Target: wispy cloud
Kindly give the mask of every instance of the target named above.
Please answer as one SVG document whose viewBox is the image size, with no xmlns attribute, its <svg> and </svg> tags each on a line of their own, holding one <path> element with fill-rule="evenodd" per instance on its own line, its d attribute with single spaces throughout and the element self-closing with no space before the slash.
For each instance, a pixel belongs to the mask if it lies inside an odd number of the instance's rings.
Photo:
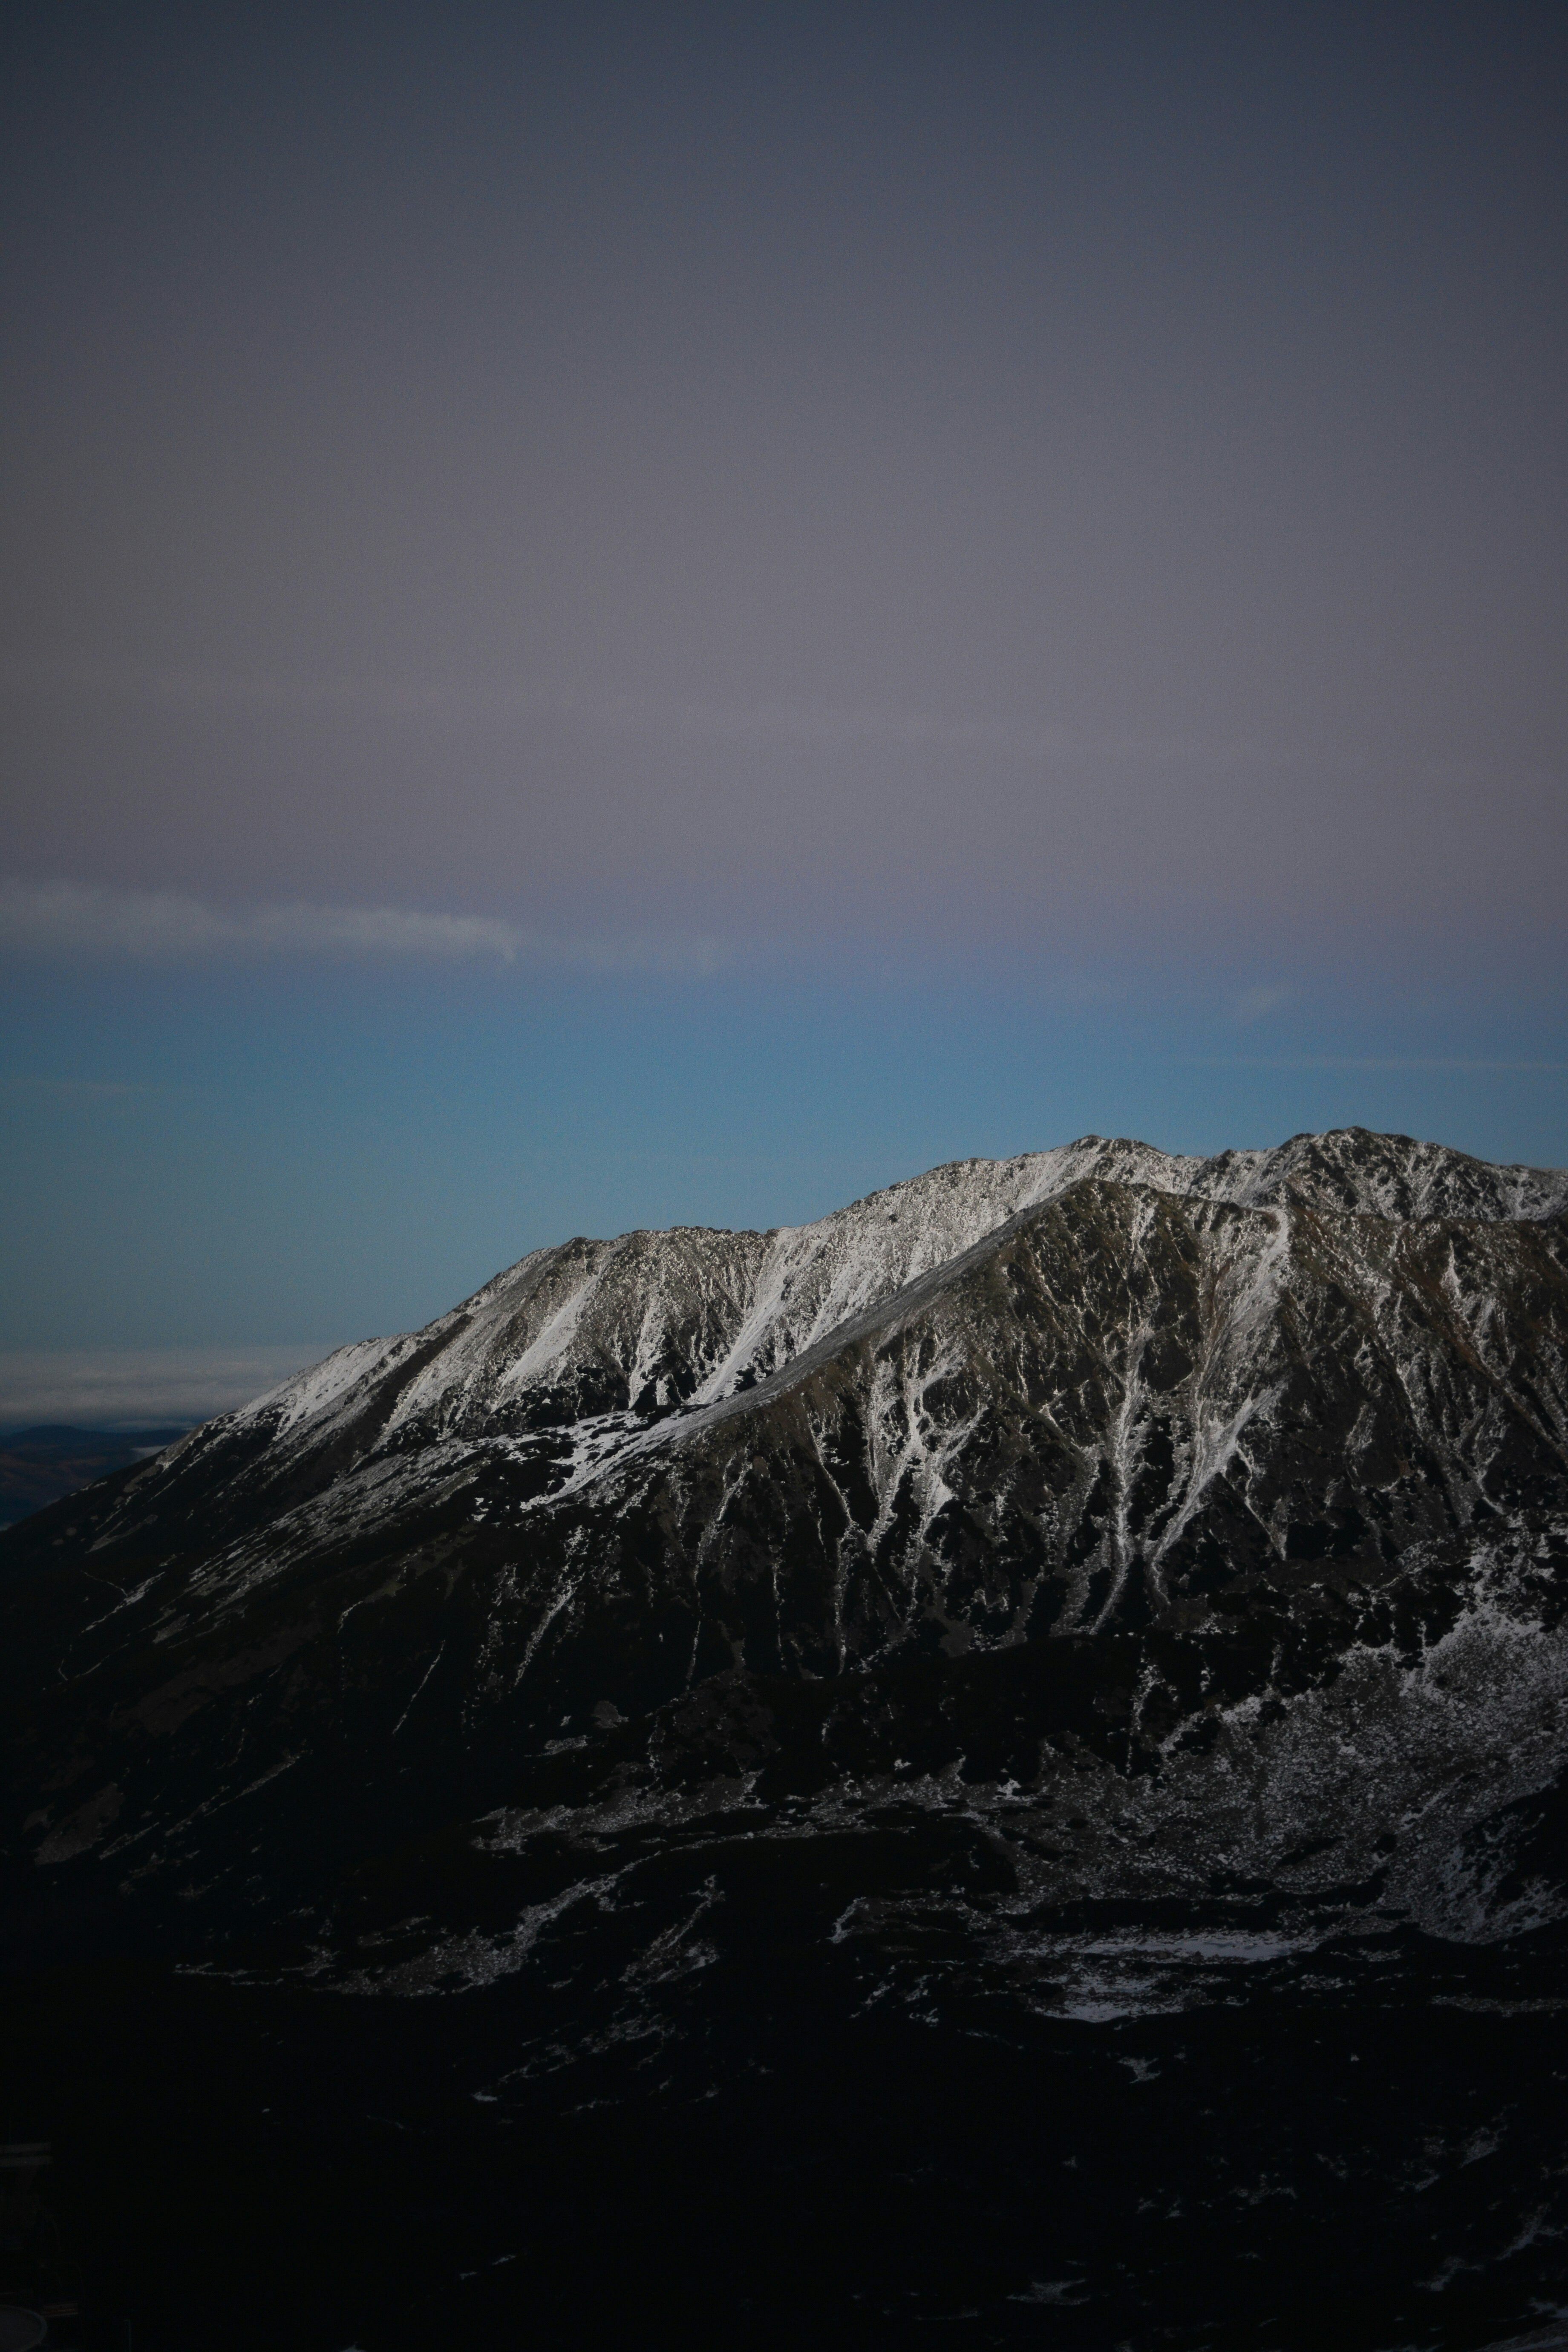
<svg viewBox="0 0 1568 2352">
<path fill-rule="evenodd" d="M 1297 992 L 1289 986 L 1274 984 L 1258 984 L 1243 991 L 1234 1002 L 1233 1013 L 1237 1023 L 1249 1024 L 1267 1017 L 1293 1001 Z"/>
<path fill-rule="evenodd" d="M 96 695 L 189 710 L 317 712 L 337 709 L 452 724 L 555 721 L 617 733 L 643 733 L 704 741 L 930 750 L 1047 763 L 1114 761 L 1140 765 L 1191 764 L 1248 772 L 1339 770 L 1358 773 L 1368 764 L 1365 752 L 1351 749 L 1326 757 L 1321 748 L 1178 732 L 1094 730 L 993 714 L 950 715 L 926 710 L 810 702 L 715 703 L 599 688 L 549 688 L 534 684 L 343 676 L 269 676 L 174 666 L 149 667 L 77 660 L 13 664 L 0 667 L 0 696 Z"/>
<path fill-rule="evenodd" d="M 717 941 L 697 937 L 623 940 L 557 937 L 489 917 L 402 908 L 290 903 L 233 910 L 177 893 L 122 890 L 64 881 L 37 882 L 0 880 L 0 953 L 76 961 L 118 959 L 161 962 L 240 956 L 383 958 L 509 964 L 523 961 L 602 971 L 658 971 L 700 976 L 714 972 L 722 960 Z"/>
</svg>

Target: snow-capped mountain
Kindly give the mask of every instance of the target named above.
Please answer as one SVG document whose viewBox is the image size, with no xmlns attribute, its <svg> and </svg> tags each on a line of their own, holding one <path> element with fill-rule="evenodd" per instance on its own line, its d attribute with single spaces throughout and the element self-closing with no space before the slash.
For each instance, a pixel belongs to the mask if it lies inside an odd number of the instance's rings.
<svg viewBox="0 0 1568 2352">
<path fill-rule="evenodd" d="M 184 1937 L 318 1908 L 370 1853 L 500 1805 L 508 1822 L 637 1820 L 757 1804 L 764 1784 L 827 1811 L 959 1790 L 1016 1888 L 1192 1892 L 1217 1864 L 1263 1883 L 1287 1867 L 1296 1893 L 1381 1871 L 1406 1915 L 1476 1935 L 1559 1895 L 1510 1893 L 1520 1857 L 1497 1820 L 1556 1787 L 1568 1695 L 1568 1296 L 1563 1172 L 1489 1167 L 1441 1148 L 1354 1130 L 1196 1161 L 1099 1138 L 1010 1161 L 943 1167 L 804 1227 L 763 1234 L 678 1230 L 537 1251 L 421 1333 L 353 1348 L 5 1538 L 6 1666 L 21 1893 L 57 1878 L 83 1904 L 180 1921 Z M 460 1969 L 435 1929 L 405 1968 Z M 518 1949 L 512 1930 L 469 1958 L 481 1975 Z"/>
<path fill-rule="evenodd" d="M 1171 1157 L 1137 1143 L 1094 1139 L 1005 1162 L 956 1162 L 874 1194 L 810 1225 L 763 1234 L 684 1229 L 570 1242 L 531 1254 L 422 1332 L 343 1349 L 251 1407 L 240 1419 L 306 1444 L 325 1443 L 374 1417 L 381 1443 L 409 1427 L 425 1435 L 502 1433 L 609 1411 L 650 1412 L 674 1403 L 711 1403 L 785 1366 L 855 1317 L 955 1259 L 1016 1213 L 1040 1206 L 1089 1178 L 1259 1210 L 1292 1202 L 1329 1213 L 1359 1213 L 1407 1223 L 1446 1216 L 1484 1221 L 1546 1219 L 1568 1204 L 1568 1172 L 1489 1167 L 1439 1147 L 1355 1134 L 1297 1138 L 1271 1151 L 1227 1152 L 1207 1160 Z"/>
</svg>

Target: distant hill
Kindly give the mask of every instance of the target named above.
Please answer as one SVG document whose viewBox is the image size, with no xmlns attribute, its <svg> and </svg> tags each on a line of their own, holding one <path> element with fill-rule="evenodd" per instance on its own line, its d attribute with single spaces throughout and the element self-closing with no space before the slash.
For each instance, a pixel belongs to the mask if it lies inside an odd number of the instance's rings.
<svg viewBox="0 0 1568 2352">
<path fill-rule="evenodd" d="M 114 1430 L 60 1425 L 39 1425 L 0 1433 L 0 1527 L 11 1526 L 36 1510 L 58 1500 L 110 1473 L 152 1454 L 186 1433 L 184 1425 Z"/>
</svg>

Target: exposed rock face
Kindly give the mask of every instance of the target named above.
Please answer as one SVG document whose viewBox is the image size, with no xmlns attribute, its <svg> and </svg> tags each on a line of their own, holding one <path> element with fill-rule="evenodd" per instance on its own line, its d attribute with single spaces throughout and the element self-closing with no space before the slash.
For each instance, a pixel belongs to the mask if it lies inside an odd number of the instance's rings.
<svg viewBox="0 0 1568 2352">
<path fill-rule="evenodd" d="M 628 1960 L 644 2015 L 712 1937 L 686 1919 L 687 1885 L 656 1897 L 646 1874 L 683 1854 L 719 1885 L 740 1846 L 818 1838 L 834 1855 L 823 1937 L 862 1944 L 896 1979 L 921 1921 L 958 1923 L 968 1966 L 1060 2014 L 1200 1998 L 1255 1948 L 1305 1950 L 1356 1921 L 1490 1940 L 1564 1914 L 1561 1790 L 1568 1712 L 1568 1173 L 1489 1167 L 1441 1148 L 1352 1130 L 1199 1162 L 1098 1139 L 1012 1161 L 947 1167 L 792 1232 L 641 1234 L 535 1253 L 422 1333 L 343 1350 L 264 1401 L 25 1524 L 0 1541 L 16 1912 L 88 1937 L 123 1922 L 187 1949 L 287 1922 L 326 1981 L 409 1990 L 476 1982 L 595 1945 L 583 1922 L 643 1905 L 648 1954 Z M 1085 1951 L 1084 1903 L 1210 1906 L 1165 1948 L 1141 1933 Z M 444 1859 L 433 1879 L 408 1843 L 433 1836 Z"/>
</svg>

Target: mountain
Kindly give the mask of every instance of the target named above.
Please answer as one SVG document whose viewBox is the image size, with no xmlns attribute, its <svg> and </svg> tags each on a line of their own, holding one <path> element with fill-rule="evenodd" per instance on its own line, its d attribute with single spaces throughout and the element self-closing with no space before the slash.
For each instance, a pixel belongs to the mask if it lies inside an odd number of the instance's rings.
<svg viewBox="0 0 1568 2352">
<path fill-rule="evenodd" d="M 644 1233 L 536 1251 L 420 1333 L 356 1346 L 0 1538 L 1 1671 L 13 1839 L 3 1895 L 17 1946 L 40 1964 L 116 1951 L 167 1956 L 237 1985 L 405 1995 L 507 1989 L 506 2082 L 571 2081 L 574 2098 L 626 2100 L 656 2074 L 695 2096 L 763 2063 L 775 2016 L 923 2015 L 966 2002 L 992 2036 L 1225 2012 L 1292 1983 L 1358 1985 L 1394 1953 L 1413 1953 L 1405 1994 L 1556 2016 L 1568 1878 L 1568 1173 L 1489 1166 L 1441 1147 L 1355 1129 L 1197 1160 L 1100 1138 L 1004 1162 L 955 1163 L 795 1230 Z"/>
</svg>

